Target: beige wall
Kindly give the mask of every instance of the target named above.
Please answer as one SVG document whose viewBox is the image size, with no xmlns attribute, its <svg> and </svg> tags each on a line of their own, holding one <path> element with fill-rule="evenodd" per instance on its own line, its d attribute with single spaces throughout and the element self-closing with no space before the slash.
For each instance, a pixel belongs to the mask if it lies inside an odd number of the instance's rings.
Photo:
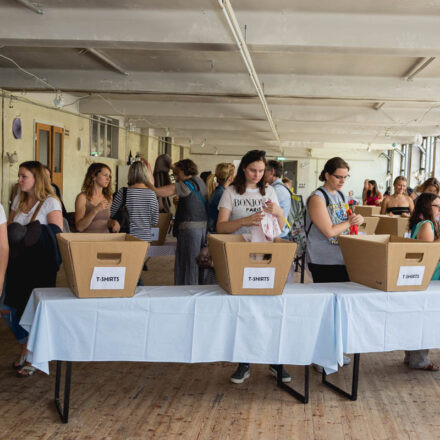
<svg viewBox="0 0 440 440">
<path fill-rule="evenodd" d="M 18 164 L 24 161 L 35 159 L 35 145 L 34 141 L 35 129 L 35 123 L 38 122 L 61 127 L 69 131 L 69 136 L 65 135 L 64 142 L 63 198 L 67 211 L 73 211 L 76 195 L 80 192 L 84 176 L 89 165 L 94 162 L 99 161 L 107 164 L 113 172 L 113 186 L 115 186 L 117 166 L 126 164 L 129 151 L 135 156 L 138 152 L 154 165 L 157 156 L 158 146 L 157 138 L 146 133 L 126 131 L 124 127 L 124 118 L 116 117 L 120 122 L 118 159 L 90 157 L 90 123 L 88 116 L 73 112 L 60 111 L 55 108 L 47 108 L 41 105 L 50 106 L 53 99 L 52 94 L 26 94 L 25 98 L 36 103 L 22 102 L 23 96 L 14 93 L 13 96 L 19 96 L 19 100 L 13 99 L 11 106 L 9 94 L 5 92 L 8 96 L 4 98 L 4 111 L 0 116 L 5 128 L 4 133 L 4 152 L 0 174 L 2 186 L 1 197 L 2 203 L 7 211 L 11 189 L 17 181 Z M 12 132 L 12 120 L 17 117 L 21 118 L 22 124 L 22 139 L 14 139 Z M 18 162 L 11 165 L 7 162 L 6 152 L 12 153 L 16 151 L 18 155 Z M 65 102 L 73 102 L 76 97 L 65 95 Z M 1 127 L 0 123 L 0 139 L 2 139 Z"/>
</svg>

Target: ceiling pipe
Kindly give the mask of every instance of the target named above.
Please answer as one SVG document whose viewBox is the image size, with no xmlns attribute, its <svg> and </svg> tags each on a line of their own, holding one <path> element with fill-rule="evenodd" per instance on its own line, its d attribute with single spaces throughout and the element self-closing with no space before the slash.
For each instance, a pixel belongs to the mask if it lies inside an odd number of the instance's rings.
<svg viewBox="0 0 440 440">
<path fill-rule="evenodd" d="M 115 62 L 101 52 L 96 49 L 92 48 L 87 48 L 86 50 L 111 67 L 115 70 L 122 74 L 127 76 L 129 75 L 127 71 L 126 71 L 120 66 Z"/>
<path fill-rule="evenodd" d="M 43 9 L 33 3 L 29 0 L 16 0 L 17 2 L 39 14 L 43 14 L 44 13 Z"/>
<path fill-rule="evenodd" d="M 273 134 L 279 144 L 280 152 L 281 150 L 281 141 L 276 126 L 274 122 L 269 108 L 260 82 L 245 41 L 242 34 L 241 30 L 232 7 L 229 0 L 217 0 L 222 10 L 230 29 L 238 47 L 243 60 L 245 64 L 252 82 L 255 88 L 270 126 Z"/>
<path fill-rule="evenodd" d="M 409 81 L 410 80 L 411 80 L 424 69 L 435 60 L 435 57 L 425 57 L 420 60 L 409 70 L 405 76 L 405 80 Z"/>
</svg>

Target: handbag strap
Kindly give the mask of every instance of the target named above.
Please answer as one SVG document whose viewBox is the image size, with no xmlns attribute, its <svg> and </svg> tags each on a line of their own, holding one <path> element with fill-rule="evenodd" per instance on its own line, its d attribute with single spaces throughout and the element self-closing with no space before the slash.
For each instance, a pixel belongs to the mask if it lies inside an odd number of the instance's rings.
<svg viewBox="0 0 440 440">
<path fill-rule="evenodd" d="M 32 223 L 35 219 L 39 212 L 44 202 L 43 201 L 39 201 L 38 205 L 31 218 L 30 223 Z"/>
<path fill-rule="evenodd" d="M 203 204 L 206 209 L 207 207 L 206 201 L 202 198 L 202 197 L 195 187 L 192 183 L 186 180 L 185 182 L 184 180 L 185 185 L 198 197 Z"/>
</svg>

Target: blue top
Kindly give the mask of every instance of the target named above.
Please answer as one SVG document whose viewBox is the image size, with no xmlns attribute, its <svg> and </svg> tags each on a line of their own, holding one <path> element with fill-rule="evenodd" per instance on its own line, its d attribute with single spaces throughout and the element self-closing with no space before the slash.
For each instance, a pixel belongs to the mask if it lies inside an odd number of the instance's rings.
<svg viewBox="0 0 440 440">
<path fill-rule="evenodd" d="M 208 204 L 208 232 L 212 233 L 216 233 L 216 225 L 218 217 L 218 206 L 221 198 L 225 190 L 225 187 L 219 184 L 216 188 Z"/>
<path fill-rule="evenodd" d="M 291 193 L 289 189 L 283 185 L 281 178 L 279 178 L 273 182 L 272 185 L 276 193 L 278 199 L 279 205 L 283 212 L 285 219 L 287 219 L 290 211 L 291 205 Z M 280 238 L 288 238 L 289 234 L 289 228 L 286 222 L 281 232 Z"/>
</svg>

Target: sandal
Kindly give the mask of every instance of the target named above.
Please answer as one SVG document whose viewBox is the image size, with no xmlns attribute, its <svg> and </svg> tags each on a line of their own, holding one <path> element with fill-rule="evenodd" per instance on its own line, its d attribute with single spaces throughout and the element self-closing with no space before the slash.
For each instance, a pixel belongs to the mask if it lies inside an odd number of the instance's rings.
<svg viewBox="0 0 440 440">
<path fill-rule="evenodd" d="M 25 365 L 24 367 L 17 371 L 17 377 L 23 378 L 32 376 L 36 371 L 36 368 L 31 365 Z"/>
<path fill-rule="evenodd" d="M 20 370 L 21 369 L 25 366 L 26 362 L 26 354 L 28 353 L 23 353 L 19 356 L 21 357 L 16 361 L 12 363 L 12 368 L 16 370 Z"/>
<path fill-rule="evenodd" d="M 432 371 L 434 372 L 439 371 L 440 367 L 439 366 L 435 364 L 431 361 L 428 365 L 423 368 L 422 369 L 422 370 L 427 371 Z"/>
</svg>

